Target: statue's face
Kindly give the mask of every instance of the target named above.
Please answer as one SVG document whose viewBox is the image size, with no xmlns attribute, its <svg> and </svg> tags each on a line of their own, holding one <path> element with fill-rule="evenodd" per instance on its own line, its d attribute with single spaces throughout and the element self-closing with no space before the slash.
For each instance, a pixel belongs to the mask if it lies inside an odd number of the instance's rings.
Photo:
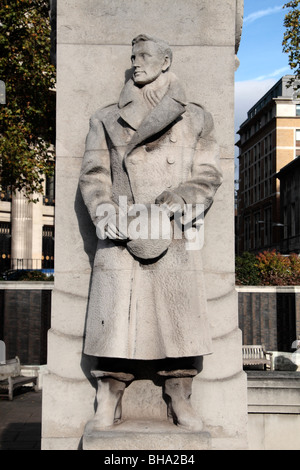
<svg viewBox="0 0 300 470">
<path fill-rule="evenodd" d="M 151 41 L 141 41 L 133 46 L 131 59 L 134 70 L 133 77 L 134 82 L 139 85 L 144 85 L 152 82 L 164 71 L 170 66 L 170 59 L 166 56 L 161 53 L 157 44 Z"/>
</svg>

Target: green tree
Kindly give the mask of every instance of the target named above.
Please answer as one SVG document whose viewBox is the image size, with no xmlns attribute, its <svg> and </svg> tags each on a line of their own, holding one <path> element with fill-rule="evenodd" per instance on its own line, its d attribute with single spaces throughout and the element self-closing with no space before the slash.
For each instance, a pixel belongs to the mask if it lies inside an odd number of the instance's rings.
<svg viewBox="0 0 300 470">
<path fill-rule="evenodd" d="M 244 252 L 241 256 L 236 257 L 235 263 L 236 281 L 236 285 L 260 285 L 261 283 L 258 266 L 257 265 L 257 257 L 253 254 L 248 252 Z"/>
<path fill-rule="evenodd" d="M 55 136 L 55 68 L 50 61 L 50 33 L 49 2 L 42 0 L 1 0 L 0 5 L 0 79 L 6 83 L 6 105 L 0 105 L 0 187 L 4 189 L 8 187 L 13 191 L 18 190 L 24 190 L 29 198 L 35 193 L 42 193 L 43 187 L 44 175 L 52 175 L 54 170 L 54 158 L 53 147 Z"/>
<path fill-rule="evenodd" d="M 283 46 L 283 52 L 288 54 L 289 61 L 289 65 L 291 69 L 294 73 L 296 81 L 300 79 L 300 50 L 299 46 L 300 36 L 300 27 L 299 23 L 300 15 L 300 0 L 293 0 L 286 3 L 283 7 L 289 10 L 285 16 L 284 22 L 285 30 L 282 44 Z M 296 88 L 300 88 L 300 85 L 297 85 Z"/>
</svg>

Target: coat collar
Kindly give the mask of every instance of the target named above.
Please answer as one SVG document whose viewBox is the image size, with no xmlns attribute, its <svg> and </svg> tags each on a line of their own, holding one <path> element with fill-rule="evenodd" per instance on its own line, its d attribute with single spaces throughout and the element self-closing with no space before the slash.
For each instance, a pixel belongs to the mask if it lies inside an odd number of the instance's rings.
<svg viewBox="0 0 300 470">
<path fill-rule="evenodd" d="M 118 105 L 121 118 L 136 131 L 128 145 L 126 153 L 128 155 L 135 147 L 148 138 L 158 133 L 164 129 L 185 112 L 186 100 L 184 91 L 177 78 L 173 73 L 169 72 L 163 74 L 149 87 L 146 85 L 142 88 L 137 87 L 131 79 L 127 82 L 122 91 Z M 147 104 L 151 100 L 152 106 Z"/>
<path fill-rule="evenodd" d="M 159 101 L 157 105 L 153 107 L 147 106 L 147 101 L 142 94 L 145 89 L 136 87 L 132 79 L 126 83 L 121 93 L 118 105 L 112 108 L 103 119 L 103 123 L 108 134 L 112 142 L 125 157 L 138 145 L 152 136 L 158 133 L 167 127 L 186 111 L 186 100 L 184 91 L 177 78 L 172 72 L 167 72 L 163 78 L 168 80 L 159 80 L 152 89 L 155 94 L 155 98 Z M 135 131 L 130 142 L 126 145 L 124 142 L 124 138 L 118 130 L 119 126 L 116 126 L 116 121 L 120 122 L 120 118 L 124 121 Z M 152 91 L 148 89 L 146 92 L 150 91 L 150 97 Z"/>
</svg>

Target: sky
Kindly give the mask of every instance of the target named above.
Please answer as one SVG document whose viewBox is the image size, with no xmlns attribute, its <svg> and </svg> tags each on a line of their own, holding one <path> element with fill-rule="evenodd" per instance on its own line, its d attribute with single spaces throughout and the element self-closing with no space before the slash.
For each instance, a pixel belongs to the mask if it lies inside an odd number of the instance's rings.
<svg viewBox="0 0 300 470">
<path fill-rule="evenodd" d="M 235 74 L 235 129 L 238 130 L 239 126 L 247 117 L 247 111 L 284 75 L 292 73 L 288 64 L 288 55 L 282 52 L 282 42 L 285 29 L 283 25 L 284 17 L 288 10 L 281 8 L 288 0 L 244 0 L 244 19 L 242 35 L 238 56 L 240 63 L 239 67 Z"/>
</svg>

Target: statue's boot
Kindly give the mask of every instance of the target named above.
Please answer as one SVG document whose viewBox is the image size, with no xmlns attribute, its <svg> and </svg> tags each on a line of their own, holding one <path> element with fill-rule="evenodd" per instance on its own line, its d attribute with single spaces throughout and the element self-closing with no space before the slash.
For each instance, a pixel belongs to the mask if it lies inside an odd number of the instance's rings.
<svg viewBox="0 0 300 470">
<path fill-rule="evenodd" d="M 97 392 L 97 410 L 93 420 L 93 430 L 99 430 L 104 429 L 120 422 L 122 417 L 122 398 L 126 387 L 134 380 L 134 376 L 131 374 L 111 372 L 101 371 L 92 371 L 91 375 L 97 378 L 98 385 Z"/>
<path fill-rule="evenodd" d="M 203 429 L 203 423 L 200 417 L 197 416 L 195 411 L 192 406 L 191 401 L 192 387 L 193 377 L 199 372 L 195 369 L 190 370 L 161 371 L 157 373 L 161 376 L 165 378 L 164 387 L 164 392 L 166 396 L 168 405 L 168 418 L 173 420 L 172 421 L 177 425 L 191 431 L 198 432 Z"/>
</svg>

